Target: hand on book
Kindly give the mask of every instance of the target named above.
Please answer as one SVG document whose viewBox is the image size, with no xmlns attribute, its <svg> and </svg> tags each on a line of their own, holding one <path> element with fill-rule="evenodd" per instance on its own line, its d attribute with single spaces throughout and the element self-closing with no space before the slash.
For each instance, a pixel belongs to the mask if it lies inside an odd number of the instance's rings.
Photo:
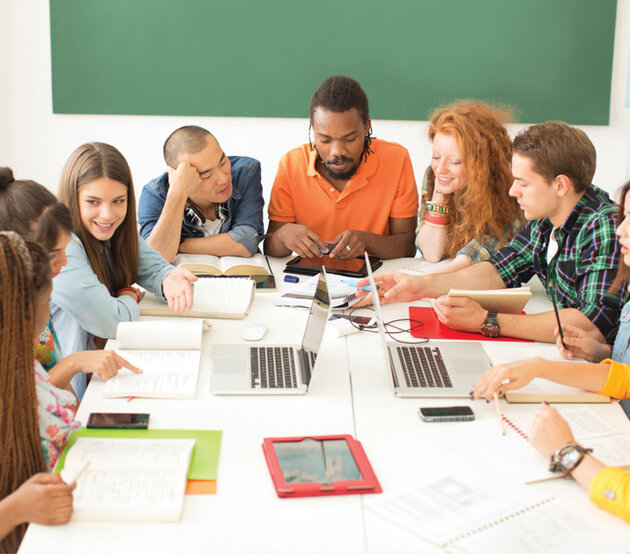
<svg viewBox="0 0 630 554">
<path fill-rule="evenodd" d="M 470 394 L 472 399 L 477 399 L 484 397 L 487 401 L 491 401 L 495 393 L 501 395 L 508 390 L 519 389 L 526 385 L 537 376 L 539 364 L 544 361 L 538 357 L 497 365 L 484 372 L 479 378 Z"/>
<path fill-rule="evenodd" d="M 571 442 L 575 442 L 574 436 L 567 421 L 560 415 L 556 409 L 545 403 L 542 407 L 538 408 L 535 413 L 535 417 L 530 434 L 530 443 L 540 452 L 545 456 L 549 457 L 560 448 Z"/>
<path fill-rule="evenodd" d="M 58 474 L 52 473 L 37 473 L 28 479 L 11 495 L 14 505 L 12 512 L 15 519 L 15 525 L 26 522 L 47 525 L 58 525 L 67 523 L 70 519 L 73 509 L 73 500 L 72 491 L 76 488 L 76 483 L 66 484 Z"/>
<path fill-rule="evenodd" d="M 433 305 L 434 310 L 439 320 L 450 328 L 455 330 L 471 332 L 479 332 L 483 323 L 487 316 L 488 312 L 476 301 L 466 297 L 450 297 L 445 295 L 436 299 Z"/>
<path fill-rule="evenodd" d="M 71 360 L 82 373 L 97 373 L 102 379 L 107 380 L 115 376 L 121 368 L 126 368 L 135 373 L 142 373 L 142 370 L 129 362 L 112 350 L 98 350 L 94 351 L 81 351 L 72 354 L 65 359 Z"/>
<path fill-rule="evenodd" d="M 554 332 L 556 338 L 556 344 L 560 353 L 563 358 L 570 360 L 574 358 L 581 358 L 588 361 L 597 363 L 610 356 L 612 351 L 611 346 L 607 344 L 603 344 L 593 337 L 586 331 L 575 326 L 563 323 L 562 328 L 564 338 L 564 346 L 557 327 Z"/>
<path fill-rule="evenodd" d="M 176 268 L 163 280 L 162 285 L 163 293 L 170 308 L 177 312 L 181 312 L 192 309 L 193 303 L 193 293 L 191 283 L 197 281 L 197 277 L 189 271 L 183 268 Z"/>
</svg>

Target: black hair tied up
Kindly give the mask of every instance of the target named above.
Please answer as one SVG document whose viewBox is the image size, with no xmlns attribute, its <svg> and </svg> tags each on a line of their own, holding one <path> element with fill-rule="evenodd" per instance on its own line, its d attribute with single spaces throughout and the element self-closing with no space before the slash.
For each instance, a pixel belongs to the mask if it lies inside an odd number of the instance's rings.
<svg viewBox="0 0 630 554">
<path fill-rule="evenodd" d="M 0 167 L 0 189 L 4 190 L 6 187 L 15 181 L 12 170 L 7 167 Z"/>
</svg>

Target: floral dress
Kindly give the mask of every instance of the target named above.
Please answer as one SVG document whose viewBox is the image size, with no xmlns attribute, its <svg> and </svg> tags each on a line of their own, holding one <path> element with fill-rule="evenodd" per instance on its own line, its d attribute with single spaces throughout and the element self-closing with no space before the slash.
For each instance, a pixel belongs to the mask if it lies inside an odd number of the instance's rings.
<svg viewBox="0 0 630 554">
<path fill-rule="evenodd" d="M 36 386 L 38 415 L 40 438 L 45 461 L 50 471 L 54 468 L 71 430 L 80 428 L 80 423 L 74 420 L 76 408 L 76 399 L 73 394 L 68 391 L 54 387 L 42 365 L 35 360 L 34 367 Z"/>
<path fill-rule="evenodd" d="M 52 319 L 50 316 L 46 326 L 35 343 L 34 350 L 34 357 L 42 366 L 47 372 L 53 368 L 60 359 L 60 348 L 58 339 L 52 323 Z"/>
</svg>

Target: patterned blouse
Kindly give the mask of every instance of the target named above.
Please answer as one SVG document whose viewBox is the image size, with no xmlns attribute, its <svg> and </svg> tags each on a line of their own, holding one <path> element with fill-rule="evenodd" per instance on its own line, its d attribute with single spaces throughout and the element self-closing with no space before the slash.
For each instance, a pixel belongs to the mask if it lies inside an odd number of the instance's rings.
<svg viewBox="0 0 630 554">
<path fill-rule="evenodd" d="M 60 348 L 58 339 L 52 323 L 52 317 L 49 318 L 46 326 L 35 343 L 34 350 L 34 357 L 42 366 L 47 372 L 53 368 L 60 359 Z"/>
<path fill-rule="evenodd" d="M 34 368 L 38 408 L 38 415 L 40 438 L 45 461 L 50 471 L 54 468 L 60 453 L 63 448 L 71 430 L 80 428 L 80 423 L 74 420 L 76 409 L 76 398 L 69 391 L 57 388 L 52 385 L 46 372 L 38 361 L 34 361 Z"/>
</svg>

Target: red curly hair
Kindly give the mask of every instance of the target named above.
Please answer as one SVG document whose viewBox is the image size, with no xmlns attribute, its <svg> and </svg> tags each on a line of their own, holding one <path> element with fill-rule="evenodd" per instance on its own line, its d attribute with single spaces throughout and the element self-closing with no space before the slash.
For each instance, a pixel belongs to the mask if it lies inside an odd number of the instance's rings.
<svg viewBox="0 0 630 554">
<path fill-rule="evenodd" d="M 428 137 L 432 141 L 437 133 L 453 136 L 456 140 L 466 169 L 467 183 L 464 188 L 449 196 L 447 202 L 451 210 L 451 224 L 448 229 L 446 254 L 452 258 L 464 246 L 474 239 L 489 236 L 497 237 L 503 246 L 512 235 L 513 224 L 517 217 L 522 223 L 523 218 L 515 199 L 509 196 L 508 192 L 513 180 L 511 169 L 512 142 L 503 123 L 513 120 L 510 108 L 500 108 L 469 100 L 460 100 L 434 111 L 431 116 Z M 423 199 L 424 203 L 431 199 L 435 183 L 435 173 L 429 170 L 427 179 L 430 189 Z"/>
</svg>

